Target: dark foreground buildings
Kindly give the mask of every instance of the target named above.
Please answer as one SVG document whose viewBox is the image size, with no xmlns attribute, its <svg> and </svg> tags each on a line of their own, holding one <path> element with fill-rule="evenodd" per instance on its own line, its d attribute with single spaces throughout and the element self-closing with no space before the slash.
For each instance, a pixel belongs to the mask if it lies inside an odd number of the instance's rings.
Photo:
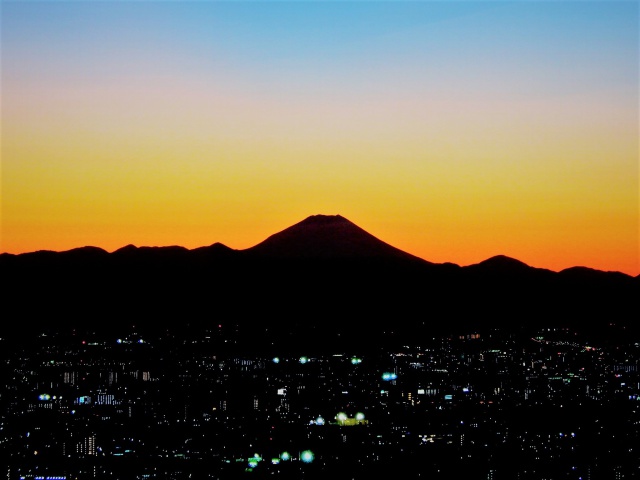
<svg viewBox="0 0 640 480">
<path fill-rule="evenodd" d="M 133 326 L 111 334 L 93 333 L 91 327 L 66 332 L 36 331 L 19 339 L 0 341 L 2 384 L 0 388 L 0 477 L 8 480 L 99 479 L 227 479 L 247 478 L 318 479 L 420 478 L 429 479 L 616 479 L 640 477 L 640 345 L 631 337 L 612 342 L 600 337 L 587 337 L 569 328 L 471 331 L 415 338 L 405 344 L 370 345 L 364 332 L 341 343 L 340 348 L 318 349 L 312 333 L 284 349 L 265 332 L 240 331 L 232 323 L 195 331 L 138 332 Z M 242 348 L 243 341 L 254 334 L 253 345 L 265 344 L 265 348 Z"/>
</svg>

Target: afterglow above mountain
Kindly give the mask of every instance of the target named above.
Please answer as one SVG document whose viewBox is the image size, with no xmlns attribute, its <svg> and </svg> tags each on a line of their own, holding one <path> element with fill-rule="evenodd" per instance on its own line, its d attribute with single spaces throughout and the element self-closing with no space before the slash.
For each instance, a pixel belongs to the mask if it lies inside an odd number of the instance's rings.
<svg viewBox="0 0 640 480">
<path fill-rule="evenodd" d="M 113 252 L 124 245 L 180 245 L 190 250 L 216 240 L 241 251 L 313 212 L 340 213 L 393 246 L 434 263 L 474 264 L 499 254 L 556 271 L 578 265 L 639 275 L 638 226 L 638 1 L 207 1 L 2 1 L 2 225 L 0 251 L 15 254 L 47 249 L 59 251 L 92 244 Z"/>
</svg>

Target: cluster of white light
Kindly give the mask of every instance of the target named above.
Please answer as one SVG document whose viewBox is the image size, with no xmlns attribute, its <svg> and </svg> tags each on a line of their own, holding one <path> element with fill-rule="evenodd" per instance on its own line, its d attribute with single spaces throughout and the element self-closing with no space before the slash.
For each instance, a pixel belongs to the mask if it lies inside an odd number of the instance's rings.
<svg viewBox="0 0 640 480">
<path fill-rule="evenodd" d="M 340 412 L 336 415 L 335 419 L 336 418 L 340 424 L 344 424 L 349 418 L 346 413 L 342 412 Z M 361 412 L 357 412 L 355 415 L 355 419 L 357 422 L 361 422 L 365 420 L 365 415 Z"/>
</svg>

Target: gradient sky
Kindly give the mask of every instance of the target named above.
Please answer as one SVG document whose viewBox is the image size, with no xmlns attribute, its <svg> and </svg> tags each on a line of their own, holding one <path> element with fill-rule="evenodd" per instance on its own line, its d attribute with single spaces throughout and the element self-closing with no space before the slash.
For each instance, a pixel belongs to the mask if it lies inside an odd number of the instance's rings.
<svg viewBox="0 0 640 480">
<path fill-rule="evenodd" d="M 65 250 L 90 244 L 112 251 L 125 245 L 198 247 L 218 242 L 243 250 L 313 214 L 340 214 L 382 240 L 430 261 L 469 265 L 503 253 L 535 267 L 557 270 L 578 265 L 639 275 L 639 4 L 635 1 L 257 1 L 1 1 L 2 252 L 17 253 L 39 250 Z"/>
</svg>

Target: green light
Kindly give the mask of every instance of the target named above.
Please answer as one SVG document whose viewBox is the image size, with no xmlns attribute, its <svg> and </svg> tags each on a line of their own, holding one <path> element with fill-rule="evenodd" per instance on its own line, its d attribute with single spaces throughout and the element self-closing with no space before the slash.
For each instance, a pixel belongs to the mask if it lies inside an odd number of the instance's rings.
<svg viewBox="0 0 640 480">
<path fill-rule="evenodd" d="M 285 451 L 280 456 L 280 458 L 284 461 L 286 461 L 290 459 L 291 458 L 289 453 Z"/>
</svg>

